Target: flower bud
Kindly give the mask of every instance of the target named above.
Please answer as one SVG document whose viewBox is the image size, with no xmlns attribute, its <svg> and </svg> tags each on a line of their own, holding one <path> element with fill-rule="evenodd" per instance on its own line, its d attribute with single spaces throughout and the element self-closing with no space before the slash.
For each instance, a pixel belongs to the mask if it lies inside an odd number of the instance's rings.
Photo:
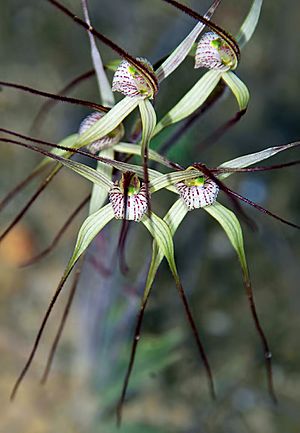
<svg viewBox="0 0 300 433">
<path fill-rule="evenodd" d="M 112 131 L 110 133 L 86 146 L 89 151 L 93 154 L 97 153 L 104 148 L 111 147 L 120 142 L 120 141 L 124 135 L 124 128 L 122 124 L 120 124 Z M 105 113 L 99 112 L 93 112 L 84 119 L 81 123 L 79 129 L 79 135 L 83 134 L 87 130 L 92 126 L 100 119 L 105 115 Z"/>
</svg>

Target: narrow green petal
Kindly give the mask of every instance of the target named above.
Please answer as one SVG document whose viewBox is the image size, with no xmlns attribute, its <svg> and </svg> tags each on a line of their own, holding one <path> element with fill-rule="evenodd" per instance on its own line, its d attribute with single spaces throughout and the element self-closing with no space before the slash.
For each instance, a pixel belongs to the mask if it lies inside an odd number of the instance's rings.
<svg viewBox="0 0 300 433">
<path fill-rule="evenodd" d="M 257 163 L 263 160 L 265 160 L 283 151 L 299 146 L 300 142 L 289 143 L 289 144 L 271 147 L 258 152 L 242 156 L 226 162 L 220 165 L 218 168 L 243 168 Z M 221 179 L 227 178 L 233 173 L 223 173 L 217 176 Z"/>
<path fill-rule="evenodd" d="M 145 288 L 143 296 L 143 301 L 148 298 L 156 274 L 160 264 L 164 257 L 163 249 L 159 248 L 158 243 L 154 239 L 152 247 L 152 257 Z M 172 236 L 174 236 L 175 232 L 186 215 L 188 211 L 183 201 L 180 199 L 178 199 L 169 210 L 165 216 L 164 219 L 168 226 Z"/>
<path fill-rule="evenodd" d="M 150 219 L 146 213 L 141 221 L 152 235 L 153 239 L 157 242 L 158 246 L 162 251 L 167 260 L 172 274 L 175 280 L 177 287 L 181 285 L 175 262 L 174 253 L 174 248 L 172 235 L 170 229 L 165 221 L 164 221 L 152 212 L 151 213 L 151 217 Z"/>
<path fill-rule="evenodd" d="M 114 214 L 110 203 L 95 213 L 89 216 L 83 223 L 80 229 L 78 234 L 76 244 L 72 255 L 67 265 L 60 283 L 60 287 L 62 287 L 76 263 L 88 247 L 93 240 L 105 226 L 107 224 L 114 218 Z"/>
<path fill-rule="evenodd" d="M 94 184 L 92 190 L 91 201 L 90 199 L 89 215 L 95 212 L 102 207 L 108 197 L 107 190 L 103 188 L 96 184 Z M 96 171 L 101 173 L 109 179 L 111 180 L 112 176 L 112 167 L 99 161 L 98 161 Z M 113 149 L 108 149 L 101 151 L 99 155 L 102 157 L 112 158 L 114 157 L 114 153 Z"/>
<path fill-rule="evenodd" d="M 138 105 L 141 100 L 140 96 L 136 97 L 125 97 L 118 103 L 107 113 L 85 132 L 79 136 L 75 146 L 78 148 L 85 146 L 103 137 L 108 134 L 116 128 Z"/>
<path fill-rule="evenodd" d="M 88 180 L 99 185 L 99 186 L 103 188 L 107 191 L 109 191 L 113 184 L 111 180 L 105 175 L 101 172 L 99 172 L 92 168 L 84 164 L 68 159 L 62 157 L 57 155 L 51 154 L 51 159 L 55 160 L 79 174 Z"/>
<path fill-rule="evenodd" d="M 58 144 L 65 147 L 73 147 L 78 137 L 78 134 L 73 134 L 60 141 Z M 59 149 L 55 147 L 51 149 L 51 153 L 55 155 L 63 156 L 67 158 L 72 155 L 72 152 L 69 152 L 65 150 Z M 38 165 L 35 170 L 39 170 L 41 168 L 54 161 L 49 157 L 45 157 Z"/>
<path fill-rule="evenodd" d="M 156 122 L 156 114 L 152 104 L 148 99 L 144 99 L 139 101 L 139 108 L 141 116 L 142 126 L 142 133 L 141 150 L 141 154 L 144 159 L 146 154 L 148 158 L 148 150 L 149 144 L 155 128 Z"/>
<path fill-rule="evenodd" d="M 242 111 L 246 110 L 249 102 L 250 94 L 249 96 L 249 91 L 245 84 L 239 79 L 235 73 L 231 71 L 228 71 L 222 74 L 222 78 L 233 93 L 235 95 L 240 111 Z"/>
<path fill-rule="evenodd" d="M 115 102 L 113 93 L 109 82 L 104 69 L 103 64 L 100 53 L 96 44 L 94 35 L 90 32 L 88 32 L 89 39 L 90 43 L 91 55 L 97 79 L 100 94 L 100 98 L 101 102 L 104 106 L 111 107 L 113 106 Z M 87 0 L 81 0 L 83 10 L 86 23 L 91 26 L 90 20 L 87 3 Z"/>
<path fill-rule="evenodd" d="M 154 131 L 153 136 L 157 135 L 161 130 L 170 125 L 176 123 L 192 114 L 195 111 L 202 105 L 217 85 L 222 75 L 221 71 L 210 70 L 203 75 L 198 81 L 185 95 L 163 118 L 157 125 Z"/>
<path fill-rule="evenodd" d="M 243 274 L 245 279 L 249 279 L 249 275 L 248 268 L 244 248 L 244 244 L 242 230 L 239 222 L 237 218 L 233 212 L 216 201 L 213 205 L 202 208 L 219 222 L 222 227 L 226 233 L 230 241 L 238 256 L 242 269 Z"/>
<path fill-rule="evenodd" d="M 136 144 L 130 143 L 121 142 L 114 146 L 114 150 L 118 152 L 137 155 L 141 155 L 141 146 Z M 149 159 L 157 162 L 163 165 L 168 166 L 169 166 L 169 164 L 165 158 L 165 157 L 156 152 L 156 151 L 149 149 L 148 151 L 148 155 Z"/>
<path fill-rule="evenodd" d="M 166 78 L 182 63 L 189 53 L 192 48 L 194 43 L 204 28 L 205 26 L 203 23 L 199 22 L 196 25 L 188 35 L 168 57 L 157 70 L 156 73 L 159 82 L 163 81 Z M 210 19 L 219 5 L 220 0 L 214 2 L 204 16 L 206 19 Z"/>
<path fill-rule="evenodd" d="M 248 41 L 249 41 L 253 34 L 256 28 L 260 15 L 263 0 L 254 0 L 252 4 L 251 8 L 236 37 L 236 39 L 241 49 Z"/>
</svg>

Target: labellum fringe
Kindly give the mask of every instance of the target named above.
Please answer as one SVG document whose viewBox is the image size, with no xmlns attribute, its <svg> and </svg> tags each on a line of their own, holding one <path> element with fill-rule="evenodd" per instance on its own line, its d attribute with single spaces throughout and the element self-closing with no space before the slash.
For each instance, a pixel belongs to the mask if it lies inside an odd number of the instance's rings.
<svg viewBox="0 0 300 433">
<path fill-rule="evenodd" d="M 232 50 L 232 49 L 226 42 L 226 41 L 213 32 L 208 32 L 201 38 L 197 46 L 195 57 L 195 68 L 205 67 L 205 68 L 223 71 L 227 71 L 230 69 L 235 69 L 237 65 L 235 55 Z"/>
<path fill-rule="evenodd" d="M 189 211 L 211 205 L 215 202 L 219 191 L 219 187 L 215 182 L 208 178 L 204 178 L 204 176 L 199 176 L 199 177 L 188 181 L 184 181 L 176 183 L 176 188 L 182 200 L 183 200 Z"/>
<path fill-rule="evenodd" d="M 97 154 L 100 151 L 105 148 L 111 147 L 120 142 L 125 133 L 123 125 L 119 124 L 115 129 L 105 136 L 100 139 L 95 141 L 85 147 L 93 154 Z M 106 114 L 99 112 L 93 112 L 84 119 L 80 125 L 79 130 L 79 136 L 85 132 L 92 126 L 100 119 Z"/>
<path fill-rule="evenodd" d="M 113 77 L 112 90 L 117 91 L 121 93 L 126 96 L 132 97 L 139 96 L 149 97 L 149 98 L 153 99 L 154 95 L 154 90 L 150 85 L 142 74 L 132 65 L 126 60 L 123 60 L 118 67 Z M 154 69 L 148 60 L 141 58 L 137 58 L 138 61 L 145 65 L 148 70 L 152 73 L 154 73 Z"/>
<path fill-rule="evenodd" d="M 109 200 L 112 206 L 114 213 L 116 219 L 124 219 L 139 222 L 147 211 L 148 207 L 146 190 L 146 186 L 143 182 L 141 185 L 138 178 L 134 173 L 127 172 L 122 175 L 121 181 L 113 186 L 109 192 Z M 130 177 L 129 182 L 128 177 Z M 126 182 L 128 186 L 126 187 Z"/>
</svg>

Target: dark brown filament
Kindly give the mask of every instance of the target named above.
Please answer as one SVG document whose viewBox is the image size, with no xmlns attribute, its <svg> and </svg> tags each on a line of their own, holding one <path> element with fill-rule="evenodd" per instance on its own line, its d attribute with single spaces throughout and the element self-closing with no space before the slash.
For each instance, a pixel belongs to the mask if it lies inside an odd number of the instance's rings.
<svg viewBox="0 0 300 433">
<path fill-rule="evenodd" d="M 142 74 L 148 82 L 153 90 L 154 95 L 158 92 L 158 81 L 156 75 L 152 72 L 141 62 L 132 56 L 124 50 L 93 27 L 89 25 L 83 20 L 74 14 L 66 7 L 56 0 L 46 0 L 86 30 L 95 36 L 100 41 L 108 46 L 117 53 L 121 57 L 125 59 L 136 68 L 138 72 Z"/>
<path fill-rule="evenodd" d="M 79 105 L 95 109 L 95 110 L 103 112 L 108 112 L 109 108 L 99 104 L 92 102 L 74 98 L 64 96 L 50 93 L 42 91 L 26 86 L 14 83 L 0 81 L 0 86 L 13 88 L 44 97 L 55 100 L 59 102 L 71 103 L 72 104 Z"/>
<path fill-rule="evenodd" d="M 50 173 L 42 182 L 35 192 L 27 202 L 26 204 L 14 219 L 4 231 L 0 236 L 0 243 L 8 234 L 16 225 L 22 218 L 30 207 L 38 197 L 45 189 L 52 180 L 56 174 L 57 174 L 61 167 L 55 166 L 57 167 L 53 169 Z M 4 139 L 0 139 L 1 142 Z"/>
<path fill-rule="evenodd" d="M 205 148 L 211 145 L 222 137 L 227 131 L 235 126 L 240 120 L 244 115 L 246 113 L 246 109 L 236 113 L 233 117 L 223 124 L 196 146 L 197 150 L 203 151 Z"/>
<path fill-rule="evenodd" d="M 230 34 L 220 27 L 211 21 L 207 19 L 190 8 L 183 4 L 177 1 L 173 0 L 162 0 L 168 3 L 190 16 L 201 22 L 217 34 L 226 41 L 226 42 L 231 48 L 235 54 L 238 62 L 240 55 L 240 50 L 238 45 L 234 38 Z"/>
<path fill-rule="evenodd" d="M 120 269 L 123 275 L 124 275 L 128 274 L 129 268 L 126 261 L 125 252 L 126 241 L 128 237 L 129 227 L 130 229 L 130 223 L 127 219 L 123 219 L 119 238 L 118 245 L 118 252 Z M 125 204 L 124 209 L 127 207 Z M 126 216 L 126 212 L 127 208 L 125 211 Z"/>
<path fill-rule="evenodd" d="M 37 262 L 42 259 L 53 250 L 67 229 L 71 224 L 75 218 L 84 207 L 89 202 L 91 195 L 88 195 L 77 207 L 68 218 L 58 232 L 49 246 L 42 251 L 37 255 L 21 265 L 21 267 L 24 267 L 29 266 L 36 263 Z"/>
<path fill-rule="evenodd" d="M 40 129 L 46 117 L 58 101 L 56 100 L 50 100 L 43 103 L 43 104 L 34 119 L 32 124 L 30 128 L 30 134 L 37 133 Z M 76 77 L 66 85 L 63 89 L 58 92 L 57 96 L 64 96 L 72 90 L 79 84 L 84 81 L 94 76 L 95 74 L 94 68 Z"/>
<path fill-rule="evenodd" d="M 130 378 L 134 364 L 135 360 L 137 347 L 140 339 L 141 329 L 143 321 L 145 310 L 149 299 L 150 291 L 147 297 L 142 301 L 139 313 L 138 313 L 134 332 L 134 336 L 132 341 L 130 357 L 125 376 L 123 383 L 121 394 L 117 407 L 117 425 L 120 427 L 122 420 L 122 414 L 127 392 L 128 387 Z"/>
<path fill-rule="evenodd" d="M 50 350 L 45 369 L 43 375 L 41 379 L 41 384 L 45 384 L 48 378 L 51 368 L 56 351 L 68 317 L 70 310 L 76 291 L 79 281 L 84 261 L 84 256 L 82 256 L 76 270 L 74 278 L 69 295 L 62 317 L 59 326 L 54 340 Z"/>
<path fill-rule="evenodd" d="M 41 167 L 40 169 L 33 172 L 24 179 L 18 184 L 1 200 L 0 205 L 0 211 L 2 211 L 16 195 L 28 185 L 31 181 L 32 180 L 42 172 L 46 167 Z"/>
<path fill-rule="evenodd" d="M 130 378 L 133 368 L 135 360 L 137 348 L 140 339 L 141 329 L 146 307 L 150 296 L 150 289 L 147 296 L 142 301 L 139 313 L 138 314 L 131 349 L 129 362 L 123 384 L 121 395 L 117 407 L 117 423 L 120 427 L 122 419 L 122 413 Z M 176 284 L 177 288 L 189 323 L 191 327 L 202 362 L 204 364 L 211 396 L 214 401 L 216 399 L 216 395 L 212 371 L 203 344 L 201 340 L 192 314 L 189 305 L 185 292 L 181 284 Z"/>
<path fill-rule="evenodd" d="M 47 309 L 35 339 L 32 349 L 26 362 L 24 366 L 13 387 L 10 397 L 11 400 L 14 400 L 19 387 L 31 365 L 38 347 L 46 325 L 52 310 L 60 294 L 65 283 L 75 264 L 74 264 L 72 268 L 67 271 L 63 276 L 57 288 Z"/>
</svg>

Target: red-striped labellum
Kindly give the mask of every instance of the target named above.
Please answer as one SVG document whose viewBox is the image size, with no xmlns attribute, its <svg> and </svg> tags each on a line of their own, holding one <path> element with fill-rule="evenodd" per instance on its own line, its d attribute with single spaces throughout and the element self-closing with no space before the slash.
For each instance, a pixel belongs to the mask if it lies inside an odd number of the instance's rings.
<svg viewBox="0 0 300 433">
<path fill-rule="evenodd" d="M 175 185 L 177 190 L 189 211 L 211 205 L 215 202 L 219 191 L 219 187 L 215 182 L 208 178 L 203 176 L 196 177 L 197 178 L 180 182 Z"/>
<path fill-rule="evenodd" d="M 155 92 L 142 74 L 136 70 L 137 69 L 126 60 L 123 60 L 118 67 L 114 75 L 112 85 L 112 90 L 119 92 L 125 95 L 130 97 L 141 96 L 147 97 L 153 99 Z M 137 58 L 140 62 L 144 64 L 150 72 L 154 73 L 154 69 L 148 60 L 141 58 Z"/>
<path fill-rule="evenodd" d="M 113 186 L 109 193 L 109 199 L 113 209 L 114 213 L 116 219 L 124 219 L 139 222 L 147 211 L 148 207 L 146 192 L 146 185 L 143 183 L 141 184 L 136 174 L 129 172 L 127 172 L 122 175 L 122 179 Z"/>
</svg>

